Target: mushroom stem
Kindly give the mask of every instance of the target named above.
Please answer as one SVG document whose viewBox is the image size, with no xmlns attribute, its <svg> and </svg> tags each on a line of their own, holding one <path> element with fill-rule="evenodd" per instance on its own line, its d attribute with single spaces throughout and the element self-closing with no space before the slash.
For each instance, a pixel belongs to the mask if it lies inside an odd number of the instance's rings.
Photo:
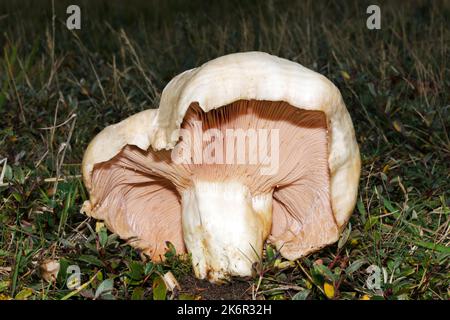
<svg viewBox="0 0 450 320">
<path fill-rule="evenodd" d="M 252 264 L 260 260 L 264 242 L 270 233 L 272 217 L 272 192 L 265 194 L 253 196 L 245 185 L 235 181 L 217 182 L 195 181 L 192 187 L 184 191 L 182 195 L 182 224 L 185 244 L 192 256 L 192 260 L 195 273 L 198 278 L 207 279 L 212 282 L 219 283 L 233 276 L 252 276 Z"/>
</svg>

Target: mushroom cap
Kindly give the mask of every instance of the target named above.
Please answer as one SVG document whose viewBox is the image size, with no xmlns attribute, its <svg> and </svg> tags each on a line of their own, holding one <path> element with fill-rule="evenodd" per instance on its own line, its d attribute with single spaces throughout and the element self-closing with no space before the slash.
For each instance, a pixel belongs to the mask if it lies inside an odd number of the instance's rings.
<svg viewBox="0 0 450 320">
<path fill-rule="evenodd" d="M 337 226 L 342 230 L 345 226 L 355 206 L 361 165 L 359 151 L 352 122 L 339 91 L 335 85 L 325 77 L 294 62 L 261 52 L 245 52 L 226 55 L 210 61 L 197 68 L 186 71 L 173 78 L 164 89 L 161 98 L 159 109 L 146 110 L 130 117 L 117 124 L 108 127 L 98 134 L 87 148 L 83 161 L 83 176 L 85 184 L 90 192 L 92 179 L 92 172 L 95 165 L 113 159 L 126 145 L 133 145 L 145 151 L 151 147 L 155 150 L 170 150 L 174 148 L 179 139 L 179 130 L 188 109 L 195 102 L 205 113 L 240 100 L 254 100 L 283 101 L 296 108 L 313 111 L 321 111 L 325 114 L 328 132 L 328 161 L 330 178 L 331 206 Z M 87 214 L 93 211 L 90 200 L 82 207 Z"/>
<path fill-rule="evenodd" d="M 324 76 L 291 61 L 261 52 L 246 52 L 226 55 L 210 61 L 200 67 L 186 71 L 172 79 L 163 91 L 159 108 L 158 127 L 152 139 L 152 146 L 156 149 L 171 149 L 178 140 L 177 130 L 180 126 L 187 110 L 192 102 L 196 102 L 205 113 L 238 100 L 253 100 L 284 101 L 297 108 L 320 111 L 325 113 L 328 123 L 329 135 L 331 139 L 329 147 L 329 165 L 331 177 L 331 190 L 332 206 L 338 226 L 345 226 L 355 206 L 361 165 L 359 151 L 352 122 L 339 91 L 335 85 Z"/>
</svg>

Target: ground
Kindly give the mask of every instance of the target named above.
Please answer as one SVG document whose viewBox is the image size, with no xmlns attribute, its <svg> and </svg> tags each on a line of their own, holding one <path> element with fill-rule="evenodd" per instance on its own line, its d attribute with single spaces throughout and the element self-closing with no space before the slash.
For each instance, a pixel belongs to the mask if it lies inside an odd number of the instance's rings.
<svg viewBox="0 0 450 320">
<path fill-rule="evenodd" d="M 381 30 L 370 30 L 366 28 L 367 1 L 229 1 L 207 6 L 202 1 L 90 1 L 30 1 L 10 1 L 0 2 L 0 41 L 3 49 L 0 60 L 0 162 L 0 192 L 0 298 L 5 299 L 316 299 L 449 299 L 450 127 L 450 28 L 450 6 L 448 1 L 381 1 Z M 179 257 L 171 250 L 163 264 L 153 264 L 94 220 L 79 213 L 81 204 L 88 198 L 79 174 L 83 152 L 90 140 L 103 128 L 141 110 L 157 107 L 162 90 L 172 76 L 223 54 L 258 49 L 295 61 L 328 77 L 341 91 L 354 123 L 363 163 L 357 206 L 339 242 L 321 251 L 294 262 L 283 261 L 272 247 L 267 247 L 262 262 L 255 266 L 255 278 L 237 279 L 224 286 L 216 286 L 194 279 L 188 257 Z M 82 8 L 81 30 L 67 30 L 65 22 L 67 5 L 76 3 Z M 62 267 L 56 281 L 42 281 L 44 261 L 58 261 Z M 70 264 L 80 267 L 82 288 L 69 290 L 67 268 Z M 160 278 L 169 271 L 177 278 L 181 288 L 169 292 Z"/>
</svg>

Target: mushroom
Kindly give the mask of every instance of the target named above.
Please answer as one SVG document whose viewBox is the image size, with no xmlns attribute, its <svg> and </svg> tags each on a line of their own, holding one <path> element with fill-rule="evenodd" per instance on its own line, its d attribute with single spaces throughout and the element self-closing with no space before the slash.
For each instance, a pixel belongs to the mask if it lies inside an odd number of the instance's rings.
<svg viewBox="0 0 450 320">
<path fill-rule="evenodd" d="M 103 220 L 108 228 L 155 260 L 162 260 L 167 242 L 172 243 L 178 253 L 190 252 L 195 275 L 199 278 L 219 283 L 233 276 L 252 276 L 252 265 L 261 259 L 265 241 L 272 243 L 286 259 L 294 260 L 336 242 L 355 206 L 360 172 L 360 157 L 352 122 L 339 91 L 327 78 L 294 62 L 261 52 L 247 52 L 227 55 L 210 61 L 197 68 L 186 71 L 172 79 L 163 91 L 158 109 L 145 110 L 102 130 L 88 146 L 83 159 L 83 179 L 91 198 L 83 204 L 82 211 L 95 218 Z"/>
</svg>

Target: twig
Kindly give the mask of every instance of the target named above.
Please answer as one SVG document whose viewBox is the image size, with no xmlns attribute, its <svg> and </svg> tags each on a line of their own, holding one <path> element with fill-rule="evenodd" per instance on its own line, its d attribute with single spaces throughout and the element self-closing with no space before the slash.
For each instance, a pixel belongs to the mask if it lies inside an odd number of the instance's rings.
<svg viewBox="0 0 450 320">
<path fill-rule="evenodd" d="M 66 119 L 63 123 L 49 127 L 38 128 L 41 130 L 53 130 L 62 126 L 66 124 L 75 117 L 77 116 L 76 113 L 74 113 L 70 115 L 69 118 Z"/>
<path fill-rule="evenodd" d="M 66 181 L 68 179 L 75 179 L 83 177 L 80 175 L 70 175 L 72 176 L 57 177 L 53 177 L 44 179 L 44 182 L 51 183 L 53 183 L 57 181 Z"/>
<path fill-rule="evenodd" d="M 60 150 L 59 148 L 56 160 L 56 178 L 54 186 L 54 190 L 57 190 L 59 178 L 60 178 L 60 173 L 61 167 L 64 161 L 66 151 L 70 142 L 75 126 L 76 122 L 76 116 L 72 118 L 73 120 L 66 142 L 60 145 Z M 62 153 L 60 159 L 58 159 L 58 154 Z M 53 201 L 56 194 L 56 191 L 53 196 Z"/>
<path fill-rule="evenodd" d="M 262 291 L 259 292 L 260 294 L 273 292 L 276 291 L 283 291 L 292 290 L 301 291 L 305 290 L 304 288 L 299 286 L 293 285 L 284 285 L 286 286 L 282 286 L 269 289 Z"/>
<path fill-rule="evenodd" d="M 318 285 L 316 284 L 312 278 L 304 268 L 302 264 L 298 261 L 296 261 L 297 265 L 300 267 L 303 272 L 307 277 L 311 284 L 315 285 L 322 293 L 323 294 L 325 294 L 324 290 Z"/>
</svg>

